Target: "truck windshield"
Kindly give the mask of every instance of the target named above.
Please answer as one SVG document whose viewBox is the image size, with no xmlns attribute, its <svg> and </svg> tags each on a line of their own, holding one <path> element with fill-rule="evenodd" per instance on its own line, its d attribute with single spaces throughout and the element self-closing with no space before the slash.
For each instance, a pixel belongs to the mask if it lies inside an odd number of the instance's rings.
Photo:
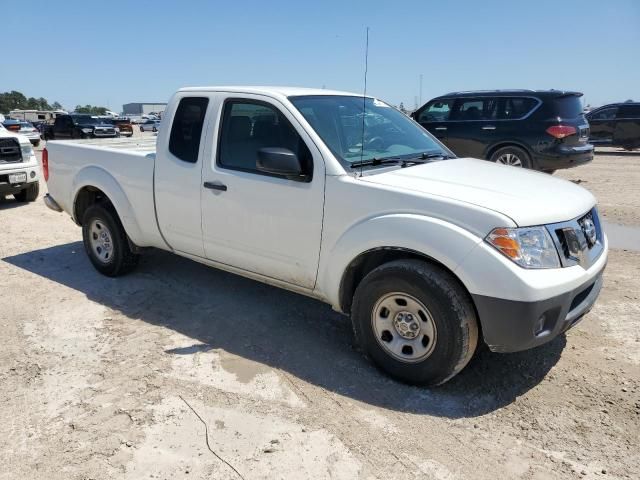
<svg viewBox="0 0 640 480">
<path fill-rule="evenodd" d="M 414 121 L 396 109 L 377 99 L 349 96 L 316 95 L 318 96 L 296 96 L 288 98 L 305 118 L 337 158 L 346 166 L 372 160 L 380 161 L 386 159 L 405 159 L 416 158 L 424 154 L 435 155 L 441 154 L 445 158 L 454 158 L 453 154 Z"/>
</svg>

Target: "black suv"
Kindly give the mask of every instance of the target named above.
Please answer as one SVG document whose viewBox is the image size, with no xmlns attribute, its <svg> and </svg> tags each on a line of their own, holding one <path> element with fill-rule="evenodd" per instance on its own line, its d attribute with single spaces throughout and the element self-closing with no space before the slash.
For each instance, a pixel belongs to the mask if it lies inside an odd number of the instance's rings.
<svg viewBox="0 0 640 480">
<path fill-rule="evenodd" d="M 518 90 L 455 92 L 432 99 L 413 113 L 412 117 L 453 151 L 457 156 L 479 158 L 509 165 L 551 172 L 563 168 L 568 168 L 589 162 L 593 159 L 593 145 L 588 143 L 589 126 L 584 114 L 579 92 Z"/>
<path fill-rule="evenodd" d="M 80 138 L 94 138 L 117 137 L 118 133 L 114 125 L 108 123 L 103 120 L 87 114 L 72 114 L 68 115 L 58 115 L 55 120 L 54 124 L 46 127 L 44 133 L 45 140 L 75 139 Z"/>
<path fill-rule="evenodd" d="M 591 126 L 590 142 L 597 145 L 621 147 L 628 150 L 632 150 L 636 148 L 640 148 L 640 103 L 634 102 L 624 102 L 626 103 L 611 104 L 600 107 L 591 111 L 586 116 Z"/>
</svg>

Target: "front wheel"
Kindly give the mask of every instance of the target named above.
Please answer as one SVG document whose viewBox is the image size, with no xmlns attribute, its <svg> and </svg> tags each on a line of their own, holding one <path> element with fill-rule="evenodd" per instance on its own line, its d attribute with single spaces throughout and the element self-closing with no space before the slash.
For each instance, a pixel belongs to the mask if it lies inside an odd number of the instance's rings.
<svg viewBox="0 0 640 480">
<path fill-rule="evenodd" d="M 139 256 L 132 251 L 125 231 L 115 211 L 100 205 L 93 205 L 87 209 L 84 215 L 82 225 L 83 239 L 85 250 L 95 268 L 102 274 L 113 277 L 125 274 L 132 270 L 138 264 Z"/>
<path fill-rule="evenodd" d="M 22 190 L 18 193 L 13 194 L 16 201 L 21 202 L 32 202 L 36 200 L 38 196 L 39 192 L 39 182 L 34 182 L 29 184 L 26 188 Z"/>
<path fill-rule="evenodd" d="M 140 128 L 140 132 L 144 132 L 144 129 L 141 125 Z"/>
<path fill-rule="evenodd" d="M 364 278 L 356 290 L 352 310 L 352 320 L 357 340 L 364 351 L 382 370 L 403 381 L 413 384 L 437 385 L 446 382 L 466 366 L 475 351 L 478 340 L 478 326 L 474 308 L 468 294 L 451 273 L 438 266 L 417 260 L 398 260 L 383 265 L 375 269 Z"/>
<path fill-rule="evenodd" d="M 495 163 L 516 167 L 525 168 L 531 168 L 531 161 L 529 156 L 526 151 L 521 148 L 513 146 L 509 146 L 498 149 L 491 155 L 490 160 Z"/>
</svg>

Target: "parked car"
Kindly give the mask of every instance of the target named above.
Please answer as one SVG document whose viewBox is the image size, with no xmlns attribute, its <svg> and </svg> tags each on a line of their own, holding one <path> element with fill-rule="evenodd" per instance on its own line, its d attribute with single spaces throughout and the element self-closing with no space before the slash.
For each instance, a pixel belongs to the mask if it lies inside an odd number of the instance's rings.
<svg viewBox="0 0 640 480">
<path fill-rule="evenodd" d="M 634 102 L 626 102 L 606 105 L 593 110 L 586 115 L 591 127 L 589 141 L 596 145 L 601 145 L 619 147 L 629 150 L 640 148 L 640 103 Z"/>
<path fill-rule="evenodd" d="M 133 128 L 132 124 L 128 118 L 113 118 L 113 124 L 120 130 L 120 135 L 129 137 L 133 136 Z"/>
<path fill-rule="evenodd" d="M 20 130 L 17 132 L 27 137 L 33 146 L 39 146 L 41 139 L 39 130 L 34 127 L 30 122 L 20 121 Z"/>
<path fill-rule="evenodd" d="M 0 198 L 10 194 L 19 202 L 30 202 L 35 201 L 39 193 L 39 166 L 32 145 L 28 138 L 23 135 L 8 130 L 0 123 Z"/>
<path fill-rule="evenodd" d="M 160 126 L 160 121 L 158 120 L 148 119 L 139 124 L 139 127 L 141 132 L 148 131 L 156 132 L 158 131 Z"/>
<path fill-rule="evenodd" d="M 503 164 L 551 172 L 558 169 L 574 167 L 589 162 L 593 159 L 593 146 L 588 143 L 589 125 L 584 115 L 581 100 L 582 93 L 564 91 L 498 90 L 489 91 L 455 92 L 432 99 L 412 114 L 413 118 L 451 149 L 458 156 L 484 159 Z"/>
<path fill-rule="evenodd" d="M 89 138 L 101 138 L 116 137 L 118 133 L 114 125 L 105 122 L 105 121 L 89 115 L 83 114 L 72 114 L 68 115 L 58 115 L 55 120 L 54 124 L 50 125 L 45 128 L 45 140 Z"/>
<path fill-rule="evenodd" d="M 6 130 L 14 132 L 19 132 L 21 128 L 21 121 L 16 119 L 10 118 L 5 118 L 4 122 L 3 120 L 3 125 Z"/>
<path fill-rule="evenodd" d="M 133 270 L 143 247 L 154 247 L 327 302 L 336 310 L 351 315 L 356 338 L 368 356 L 391 375 L 411 383 L 441 384 L 459 372 L 473 356 L 480 334 L 492 350 L 500 352 L 520 351 L 546 343 L 575 325 L 593 305 L 600 292 L 607 255 L 607 239 L 601 227 L 594 196 L 575 183 L 521 169 L 507 168 L 481 160 L 458 158 L 411 119 L 380 100 L 360 95 L 317 89 L 236 86 L 182 89 L 171 99 L 158 139 L 124 140 L 114 149 L 110 143 L 51 142 L 43 152 L 43 165 L 49 193 L 44 200 L 50 209 L 67 212 L 81 228 L 86 252 L 97 271 L 112 277 Z"/>
</svg>

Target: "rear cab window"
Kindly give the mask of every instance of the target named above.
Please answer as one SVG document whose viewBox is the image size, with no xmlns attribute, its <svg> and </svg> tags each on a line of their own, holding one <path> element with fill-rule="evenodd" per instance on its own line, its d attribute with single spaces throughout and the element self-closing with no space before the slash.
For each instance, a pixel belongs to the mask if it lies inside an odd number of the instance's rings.
<svg viewBox="0 0 640 480">
<path fill-rule="evenodd" d="M 205 97 L 183 97 L 180 102 L 175 112 L 169 140 L 169 151 L 180 160 L 191 163 L 197 163 L 206 110 L 208 105 L 209 99 Z"/>
</svg>

